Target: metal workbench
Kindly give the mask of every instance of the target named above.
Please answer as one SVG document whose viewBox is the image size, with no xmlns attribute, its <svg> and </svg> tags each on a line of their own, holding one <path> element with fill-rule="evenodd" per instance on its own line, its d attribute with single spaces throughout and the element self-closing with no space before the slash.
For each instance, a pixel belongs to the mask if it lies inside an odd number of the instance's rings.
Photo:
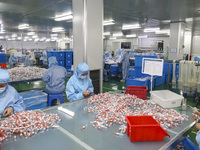
<svg viewBox="0 0 200 150">
<path fill-rule="evenodd" d="M 75 113 L 74 117 L 71 117 L 62 112 L 57 109 L 58 106 L 48 108 L 43 110 L 44 112 L 49 113 L 49 112 L 54 113 L 58 113 L 62 119 L 58 126 L 43 133 L 39 133 L 28 138 L 27 139 L 23 138 L 22 139 L 18 137 L 16 142 L 10 137 L 7 141 L 3 142 L 1 146 L 2 150 L 64 150 L 68 149 L 73 150 L 92 149 L 99 150 L 109 150 L 113 149 L 118 150 L 148 150 L 167 149 L 171 149 L 169 146 L 182 136 L 183 132 L 184 133 L 195 124 L 191 116 L 192 109 L 188 107 L 186 111 L 180 112 L 186 114 L 190 117 L 189 122 L 184 122 L 181 127 L 177 127 L 174 129 L 167 130 L 170 137 L 165 137 L 163 141 L 159 141 L 157 142 L 153 141 L 147 142 L 131 142 L 129 138 L 126 134 L 122 136 L 115 135 L 111 132 L 117 132 L 119 126 L 115 124 L 109 128 L 105 129 L 102 131 L 97 129 L 92 126 L 90 122 L 95 120 L 95 114 L 91 113 L 87 114 L 87 112 L 83 110 L 83 107 L 87 106 L 87 100 L 82 100 L 74 102 L 60 105 L 72 111 Z M 81 127 L 87 124 L 87 128 L 80 130 Z"/>
</svg>

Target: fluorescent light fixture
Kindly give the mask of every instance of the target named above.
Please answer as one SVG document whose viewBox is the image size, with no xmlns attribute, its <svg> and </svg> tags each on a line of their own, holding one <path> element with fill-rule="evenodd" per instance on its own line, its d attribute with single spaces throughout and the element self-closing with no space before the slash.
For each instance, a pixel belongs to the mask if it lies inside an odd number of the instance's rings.
<svg viewBox="0 0 200 150">
<path fill-rule="evenodd" d="M 4 34 L 5 33 L 5 29 L 4 31 L 0 31 L 0 34 Z"/>
<path fill-rule="evenodd" d="M 136 37 L 136 34 L 131 34 L 133 35 L 126 35 L 126 37 Z"/>
<path fill-rule="evenodd" d="M 29 28 L 29 24 L 20 24 L 18 27 L 18 29 L 22 30 L 23 29 L 28 29 Z"/>
<path fill-rule="evenodd" d="M 161 29 L 159 28 L 146 28 L 145 27 L 144 32 L 155 32 Z"/>
<path fill-rule="evenodd" d="M 170 32 L 170 30 L 159 30 L 154 33 L 156 34 L 169 34 Z"/>
<path fill-rule="evenodd" d="M 39 41 L 39 38 L 37 38 L 34 40 L 35 42 Z"/>
<path fill-rule="evenodd" d="M 56 28 L 52 28 L 52 32 L 61 32 L 65 30 L 61 27 L 54 27 Z"/>
<path fill-rule="evenodd" d="M 39 38 L 37 37 L 39 36 L 36 35 L 32 36 L 32 38 Z"/>
<path fill-rule="evenodd" d="M 28 41 L 32 41 L 32 38 L 29 38 Z"/>
<path fill-rule="evenodd" d="M 51 41 L 57 41 L 55 39 L 51 39 Z"/>
<path fill-rule="evenodd" d="M 35 32 L 28 32 L 27 35 L 32 36 L 30 35 L 35 35 Z"/>
<path fill-rule="evenodd" d="M 6 39 L 10 41 L 11 39 L 10 38 Z"/>
<path fill-rule="evenodd" d="M 54 20 L 57 21 L 69 20 L 73 18 L 73 15 L 70 13 L 71 14 L 67 13 L 69 14 L 64 14 L 55 16 Z"/>
<path fill-rule="evenodd" d="M 163 23 L 170 23 L 170 20 L 162 20 L 164 21 L 160 21 Z"/>
<path fill-rule="evenodd" d="M 23 38 L 19 37 L 16 39 L 20 40 Z"/>
<path fill-rule="evenodd" d="M 46 42 L 49 42 L 50 40 L 51 39 L 46 39 Z"/>
<path fill-rule="evenodd" d="M 146 35 L 142 35 L 144 36 L 138 36 L 138 38 L 148 38 L 148 36 Z"/>
<path fill-rule="evenodd" d="M 134 24 L 132 25 L 124 25 L 122 26 L 122 30 L 136 29 L 141 28 L 140 24 Z"/>
<path fill-rule="evenodd" d="M 28 41 L 28 39 L 24 39 L 24 41 Z"/>
<path fill-rule="evenodd" d="M 16 40 L 16 38 L 12 38 L 12 40 Z"/>
<path fill-rule="evenodd" d="M 104 21 L 103 24 L 104 26 L 111 25 L 115 24 L 114 20 L 107 20 L 109 21 Z"/>
<path fill-rule="evenodd" d="M 113 37 L 123 36 L 123 34 L 121 33 L 115 33 L 114 32 Z"/>
<path fill-rule="evenodd" d="M 58 35 L 56 32 L 55 34 L 51 34 L 51 37 L 57 37 Z"/>
<path fill-rule="evenodd" d="M 0 36 L 0 39 L 4 39 L 4 36 Z"/>
<path fill-rule="evenodd" d="M 104 32 L 103 34 L 104 36 L 109 35 L 110 35 L 110 32 Z"/>
<path fill-rule="evenodd" d="M 28 39 L 30 37 L 26 36 L 25 35 L 24 39 Z"/>
<path fill-rule="evenodd" d="M 112 37 L 108 39 L 113 40 L 117 38 L 115 37 Z"/>
<path fill-rule="evenodd" d="M 46 39 L 41 38 L 43 39 L 38 40 L 40 41 L 44 41 Z"/>
<path fill-rule="evenodd" d="M 17 34 L 14 34 L 10 37 L 14 38 L 17 37 Z"/>
</svg>

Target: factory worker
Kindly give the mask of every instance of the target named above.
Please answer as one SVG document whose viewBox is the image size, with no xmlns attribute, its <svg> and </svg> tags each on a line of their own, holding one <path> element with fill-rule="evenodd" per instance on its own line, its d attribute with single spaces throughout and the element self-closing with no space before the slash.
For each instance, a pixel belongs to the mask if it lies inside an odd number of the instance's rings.
<svg viewBox="0 0 200 150">
<path fill-rule="evenodd" d="M 86 98 L 93 95 L 94 87 L 93 89 L 92 81 L 89 77 L 88 74 L 89 70 L 89 66 L 85 63 L 80 63 L 77 67 L 75 74 L 70 78 L 67 84 L 66 89 L 66 93 L 67 97 L 70 102 Z"/>
<path fill-rule="evenodd" d="M 26 53 L 25 62 L 24 60 L 24 65 L 29 66 L 33 66 L 33 60 L 32 56 L 29 55 L 29 53 Z"/>
<path fill-rule="evenodd" d="M 14 56 L 14 53 L 9 59 L 9 63 L 11 68 L 15 67 L 18 63 L 18 58 Z"/>
<path fill-rule="evenodd" d="M 129 58 L 132 58 L 136 55 L 134 55 L 135 50 L 134 49 L 130 51 L 129 54 Z"/>
<path fill-rule="evenodd" d="M 123 53 L 122 56 L 121 62 L 122 64 L 122 78 L 121 82 L 126 82 L 124 81 L 128 78 L 129 66 L 129 56 L 128 52 L 124 50 L 122 53 Z"/>
<path fill-rule="evenodd" d="M 7 117 L 13 114 L 14 113 L 16 113 L 25 109 L 25 106 L 22 98 L 18 93 L 12 86 L 8 85 L 9 78 L 9 74 L 6 70 L 0 69 L 0 115 Z"/>
<path fill-rule="evenodd" d="M 48 62 L 49 60 L 49 66 L 48 70 L 44 73 L 42 80 L 45 83 L 49 83 L 46 86 L 44 91 L 49 94 L 59 94 L 64 92 L 65 90 L 65 79 L 67 76 L 67 72 L 65 68 L 61 66 L 58 66 L 58 61 L 57 63 L 56 57 L 52 56 L 53 57 L 49 57 Z M 57 100 L 53 100 L 51 105 L 53 106 L 54 105 L 57 103 Z"/>
<path fill-rule="evenodd" d="M 107 59 L 112 60 L 112 56 L 110 55 L 108 51 L 106 51 L 105 54 L 105 59 Z"/>
</svg>

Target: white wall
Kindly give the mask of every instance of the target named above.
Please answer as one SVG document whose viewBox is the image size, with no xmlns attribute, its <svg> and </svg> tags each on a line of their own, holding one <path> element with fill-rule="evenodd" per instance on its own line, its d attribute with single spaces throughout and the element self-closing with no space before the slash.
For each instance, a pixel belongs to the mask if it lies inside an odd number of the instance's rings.
<svg viewBox="0 0 200 150">
<path fill-rule="evenodd" d="M 188 32 L 189 31 L 185 32 L 184 40 L 184 44 L 185 48 L 183 50 L 184 55 L 185 53 L 190 55 L 191 51 L 191 47 L 192 37 L 191 32 L 192 31 Z"/>
<path fill-rule="evenodd" d="M 24 42 L 18 41 L 10 41 L 0 40 L 0 45 L 2 45 L 4 49 L 8 49 L 14 47 L 16 49 L 20 49 L 24 48 L 29 49 L 35 49 L 39 48 L 40 49 L 44 49 L 48 47 L 52 48 L 56 48 L 56 42 L 37 42 L 29 41 L 31 42 L 27 41 L 27 42 L 22 41 Z"/>
<path fill-rule="evenodd" d="M 193 36 L 192 47 L 192 59 L 196 56 L 200 56 L 200 36 Z"/>
<path fill-rule="evenodd" d="M 169 45 L 169 37 L 154 37 L 152 38 L 142 38 L 138 39 L 138 44 L 139 48 L 143 48 L 148 47 L 146 48 L 156 47 L 157 49 L 157 41 L 164 41 L 163 50 L 165 50 L 166 46 Z"/>
<path fill-rule="evenodd" d="M 112 50 L 113 51 L 114 51 L 115 53 L 116 49 L 120 48 L 121 50 L 121 42 L 131 42 L 131 49 L 127 49 L 125 50 L 129 51 L 134 48 L 137 48 L 138 46 L 138 42 L 137 38 L 132 38 L 128 39 L 123 39 L 109 40 L 104 40 L 104 47 L 105 51 L 109 51 L 110 54 Z"/>
</svg>

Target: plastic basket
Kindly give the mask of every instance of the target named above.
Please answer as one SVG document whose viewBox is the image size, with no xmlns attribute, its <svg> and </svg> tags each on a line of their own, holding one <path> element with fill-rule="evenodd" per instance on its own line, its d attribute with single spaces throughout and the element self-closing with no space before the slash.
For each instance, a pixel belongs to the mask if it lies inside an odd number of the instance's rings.
<svg viewBox="0 0 200 150">
<path fill-rule="evenodd" d="M 126 116 L 127 124 L 127 134 L 132 142 L 139 141 L 163 141 L 164 137 L 166 136 L 170 137 L 170 136 L 160 125 L 152 116 Z"/>
<path fill-rule="evenodd" d="M 147 55 L 135 55 L 135 67 L 142 67 L 142 62 L 143 58 L 157 58 L 157 56 Z"/>
<path fill-rule="evenodd" d="M 142 75 L 142 68 L 140 67 L 135 67 L 135 77 L 140 78 Z"/>
<path fill-rule="evenodd" d="M 147 86 L 128 86 L 126 89 L 125 94 L 135 95 L 139 98 L 143 99 L 147 99 Z"/>
<path fill-rule="evenodd" d="M 6 68 L 7 66 L 7 64 L 5 63 L 1 63 L 1 68 Z"/>
<path fill-rule="evenodd" d="M 170 74 L 169 81 L 168 80 L 168 74 L 164 74 L 165 78 L 165 83 L 171 82 L 172 80 L 172 74 Z"/>
<path fill-rule="evenodd" d="M 71 66 L 72 64 L 72 60 L 66 60 L 66 66 Z"/>
<path fill-rule="evenodd" d="M 68 51 L 70 50 L 64 52 L 66 52 L 66 59 L 69 60 L 73 58 L 73 51 Z"/>
<path fill-rule="evenodd" d="M 111 65 L 110 67 L 110 71 L 114 71 L 118 72 L 118 65 Z"/>
<path fill-rule="evenodd" d="M 165 76 L 158 76 L 156 77 L 155 78 L 155 87 L 165 83 Z"/>
<path fill-rule="evenodd" d="M 185 150 L 199 150 L 190 140 L 190 138 L 189 140 L 186 136 L 182 141 L 183 145 Z"/>
<path fill-rule="evenodd" d="M 63 66 L 64 68 L 65 65 L 63 60 L 59 60 L 57 61 L 59 66 Z"/>
<path fill-rule="evenodd" d="M 164 62 L 163 70 L 163 74 L 168 74 L 169 70 L 169 63 L 168 62 Z M 173 63 L 171 63 L 170 66 L 170 73 L 174 72 L 173 71 Z"/>
</svg>

